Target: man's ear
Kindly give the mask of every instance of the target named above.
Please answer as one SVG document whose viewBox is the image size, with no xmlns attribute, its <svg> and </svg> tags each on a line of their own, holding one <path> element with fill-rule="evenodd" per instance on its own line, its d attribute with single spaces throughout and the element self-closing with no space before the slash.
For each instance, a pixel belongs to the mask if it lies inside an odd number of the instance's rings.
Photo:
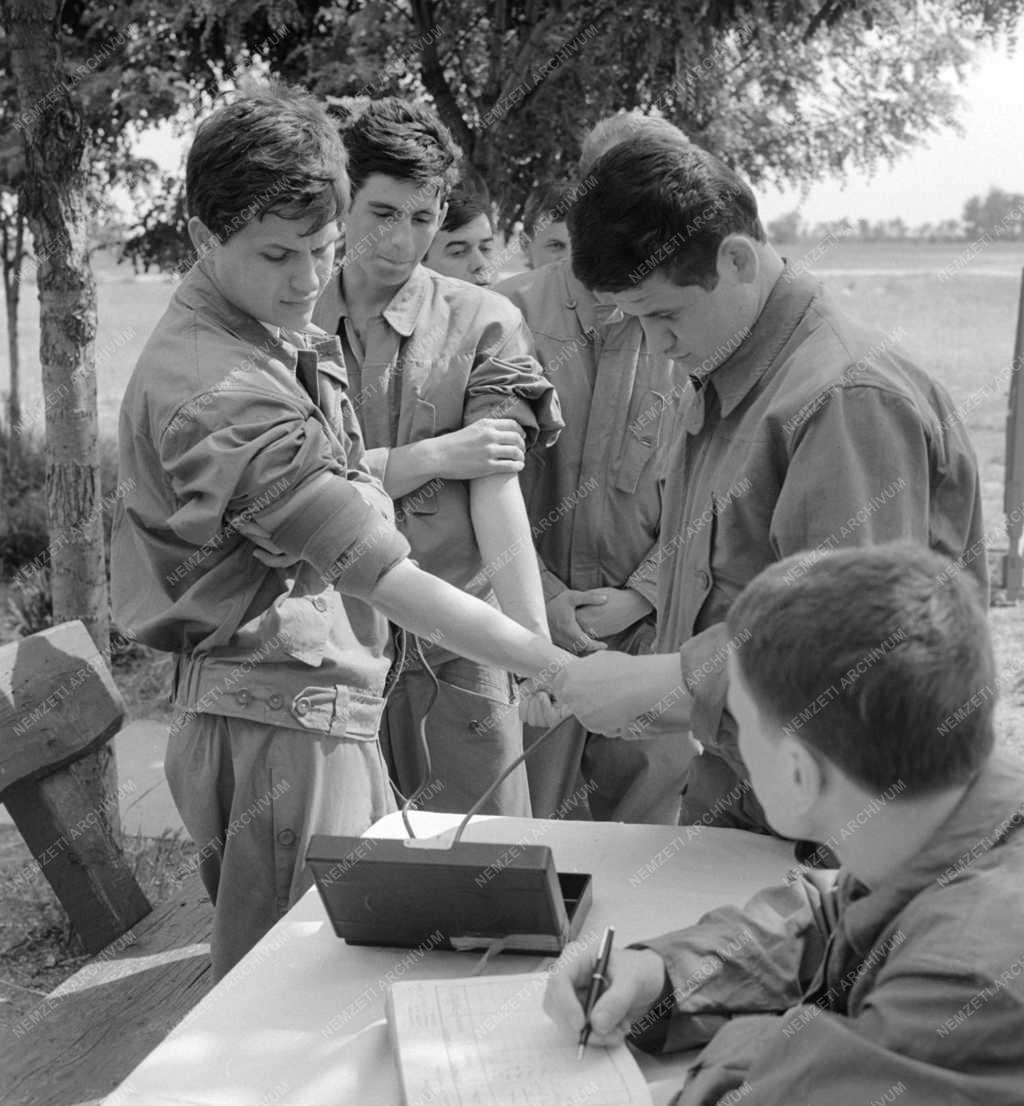
<svg viewBox="0 0 1024 1106">
<path fill-rule="evenodd" d="M 193 216 L 188 219 L 187 227 L 190 239 L 195 250 L 200 258 L 204 257 L 209 251 L 221 243 L 219 239 L 197 216 Z"/>
<path fill-rule="evenodd" d="M 755 282 L 759 274 L 760 258 L 752 240 L 744 234 L 732 234 L 726 236 L 720 244 L 717 257 L 717 262 L 719 277 L 725 277 L 730 283 L 751 284 Z"/>
<path fill-rule="evenodd" d="M 526 257 L 527 263 L 532 267 L 530 252 L 532 241 L 531 236 L 526 232 L 521 230 L 518 235 L 518 240 L 519 246 Z"/>
<path fill-rule="evenodd" d="M 783 759 L 784 769 L 788 775 L 788 780 L 793 798 L 793 813 L 802 816 L 815 807 L 822 796 L 827 784 L 827 776 L 821 759 L 803 742 L 794 736 L 783 734 L 780 740 L 779 754 Z"/>
</svg>

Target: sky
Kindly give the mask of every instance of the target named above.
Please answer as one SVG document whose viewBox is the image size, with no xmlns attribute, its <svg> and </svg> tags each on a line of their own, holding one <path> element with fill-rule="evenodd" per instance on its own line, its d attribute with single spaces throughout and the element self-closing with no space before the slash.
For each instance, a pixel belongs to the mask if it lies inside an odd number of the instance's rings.
<svg viewBox="0 0 1024 1106">
<path fill-rule="evenodd" d="M 1024 192 L 1024 128 L 1020 125 L 1024 107 L 1024 47 L 1011 57 L 1003 46 L 978 53 L 974 69 L 959 91 L 964 103 L 958 117 L 964 132 L 959 136 L 951 130 L 939 132 L 889 167 L 883 162 L 873 175 L 852 174 L 845 180 L 823 180 L 803 196 L 796 190 L 782 192 L 762 185 L 758 192 L 761 212 L 765 222 L 798 208 L 805 224 L 846 218 L 874 221 L 900 217 L 910 226 L 960 217 L 968 196 L 987 193 L 992 185 L 1010 192 Z M 139 141 L 139 151 L 169 170 L 179 170 L 182 145 L 166 128 L 145 133 Z"/>
<path fill-rule="evenodd" d="M 864 218 L 872 221 L 900 217 L 910 226 L 960 217 L 966 200 L 973 194 L 986 194 L 992 185 L 1009 192 L 1024 192 L 1024 128 L 1020 125 L 1024 103 L 1024 47 L 1011 57 L 1004 49 L 979 52 L 975 69 L 959 91 L 964 103 L 958 117 L 964 133 L 960 137 L 951 131 L 939 132 L 889 168 L 884 162 L 873 176 L 852 173 L 846 182 L 831 179 L 813 186 L 805 198 L 796 191 L 781 192 L 763 186 L 758 190 L 762 217 L 767 221 L 798 208 L 805 223 Z"/>
</svg>

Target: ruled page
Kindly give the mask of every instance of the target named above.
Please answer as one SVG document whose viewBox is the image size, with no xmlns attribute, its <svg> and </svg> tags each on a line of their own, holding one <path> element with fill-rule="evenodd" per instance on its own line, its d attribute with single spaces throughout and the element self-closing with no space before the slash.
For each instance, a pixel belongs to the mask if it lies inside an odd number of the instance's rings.
<svg viewBox="0 0 1024 1106">
<path fill-rule="evenodd" d="M 406 1106 L 651 1106 L 652 1100 L 642 1073 L 625 1044 L 608 1049 L 588 1045 L 582 1060 L 576 1059 L 577 1037 L 551 1021 L 541 1007 L 547 976 L 543 973 L 527 974 L 426 981 L 401 981 L 391 985 L 387 1002 L 390 1031 L 400 1072 Z"/>
</svg>

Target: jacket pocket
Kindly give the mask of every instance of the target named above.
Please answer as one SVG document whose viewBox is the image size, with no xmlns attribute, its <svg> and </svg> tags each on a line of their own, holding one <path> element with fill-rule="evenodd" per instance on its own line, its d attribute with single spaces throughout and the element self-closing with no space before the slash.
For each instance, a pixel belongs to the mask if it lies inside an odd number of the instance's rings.
<svg viewBox="0 0 1024 1106">
<path fill-rule="evenodd" d="M 287 596 L 278 602 L 273 609 L 275 617 L 268 628 L 284 653 L 311 667 L 317 667 L 322 663 L 332 624 L 337 617 L 342 600 L 339 594 L 333 589 L 326 589 L 317 595 Z"/>
<path fill-rule="evenodd" d="M 627 427 L 626 440 L 614 476 L 614 487 L 630 493 L 636 492 L 640 477 L 658 448 L 666 398 L 663 394 L 649 390 L 645 395 L 637 416 Z"/>
</svg>

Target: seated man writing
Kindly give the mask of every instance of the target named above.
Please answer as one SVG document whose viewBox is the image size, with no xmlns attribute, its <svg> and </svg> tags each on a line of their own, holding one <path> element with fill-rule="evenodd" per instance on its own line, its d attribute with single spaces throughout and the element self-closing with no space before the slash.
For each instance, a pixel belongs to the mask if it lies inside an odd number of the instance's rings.
<svg viewBox="0 0 1024 1106">
<path fill-rule="evenodd" d="M 742 910 L 730 906 L 710 912 L 697 925 L 612 954 L 608 988 L 591 1012 L 592 1044 L 628 1039 L 648 1050 L 684 1049 L 707 1043 L 675 1103 L 679 1106 L 722 1104 L 863 1106 L 896 1100 L 904 1106 L 1021 1103 L 1024 1090 L 1024 951 L 1021 940 L 1024 890 L 1024 768 L 992 756 L 996 676 L 985 616 L 974 582 L 953 563 L 921 548 L 892 546 L 789 557 L 759 573 L 731 607 L 727 622 L 737 644 L 729 659 L 729 705 L 738 723 L 740 751 L 770 825 L 780 834 L 827 842 L 843 863 L 833 888 L 795 874 L 787 886 L 761 892 Z M 579 1030 L 590 964 L 576 953 L 562 958 L 549 981 L 545 1005 L 553 1017 Z M 828 705 L 806 722 L 803 708 L 825 692 Z"/>
</svg>

